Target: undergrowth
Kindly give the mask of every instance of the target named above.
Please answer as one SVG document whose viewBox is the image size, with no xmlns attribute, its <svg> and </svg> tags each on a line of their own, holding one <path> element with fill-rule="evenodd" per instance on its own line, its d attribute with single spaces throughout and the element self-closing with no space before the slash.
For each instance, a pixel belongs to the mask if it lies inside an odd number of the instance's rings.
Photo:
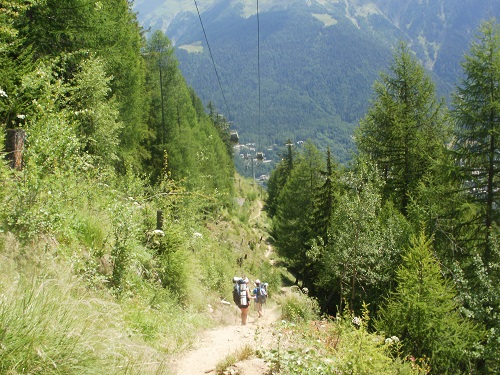
<svg viewBox="0 0 500 375">
<path fill-rule="evenodd" d="M 257 243 L 262 234 L 247 222 L 233 221 L 235 217 L 251 217 L 256 203 L 254 195 L 246 190 L 256 188 L 250 183 L 239 181 L 242 206 L 227 197 L 208 196 L 187 191 L 179 184 L 167 180 L 155 188 L 148 187 L 138 178 L 131 176 L 116 178 L 106 173 L 66 174 L 62 171 L 41 178 L 27 170 L 15 176 L 0 168 L 3 173 L 0 218 L 0 373 L 89 374 L 171 374 L 167 362 L 194 343 L 199 331 L 225 322 L 232 317 L 222 300 L 231 301 L 232 277 L 244 273 L 253 278 L 271 276 L 273 271 L 262 266 L 264 246 L 251 249 L 248 243 Z M 164 214 L 160 229 L 156 220 L 158 209 Z"/>
<path fill-rule="evenodd" d="M 400 342 L 398 338 L 385 338 L 368 331 L 367 326 L 369 318 L 367 312 L 363 317 L 358 317 L 348 312 L 337 318 L 327 317 L 320 319 L 317 315 L 316 303 L 302 293 L 293 292 L 282 299 L 283 319 L 275 324 L 273 350 L 260 350 L 259 355 L 270 364 L 272 374 L 301 375 L 325 375 L 354 374 L 358 375 L 387 374 L 395 374 L 422 375 L 428 373 L 428 368 L 425 362 L 408 358 L 403 360 L 399 355 Z"/>
</svg>

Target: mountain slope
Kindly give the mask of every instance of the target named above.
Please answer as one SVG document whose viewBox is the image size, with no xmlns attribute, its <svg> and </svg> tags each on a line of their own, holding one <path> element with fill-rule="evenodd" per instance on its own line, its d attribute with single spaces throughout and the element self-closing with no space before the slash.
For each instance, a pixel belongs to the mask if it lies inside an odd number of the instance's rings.
<svg viewBox="0 0 500 375">
<path fill-rule="evenodd" d="M 368 107 L 372 85 L 381 70 L 385 70 L 392 56 L 392 47 L 402 39 L 407 42 L 433 76 L 441 94 L 447 96 L 460 75 L 459 63 L 481 19 L 500 14 L 494 6 L 495 0 L 474 1 L 436 0 L 377 0 L 259 1 L 259 23 L 256 17 L 256 4 L 235 0 L 197 1 L 210 49 L 207 45 L 194 2 L 171 1 L 137 1 L 135 8 L 144 27 L 161 28 L 175 43 L 181 71 L 206 104 L 210 99 L 221 112 L 233 122 L 242 142 L 255 142 L 258 149 L 274 143 L 283 144 L 288 137 L 296 141 L 312 138 L 321 146 L 329 144 L 340 162 L 348 160 L 353 144 L 351 138 L 352 131 Z M 214 63 L 220 80 L 220 84 L 214 69 Z M 260 81 L 260 108 L 259 103 L 259 77 Z"/>
</svg>

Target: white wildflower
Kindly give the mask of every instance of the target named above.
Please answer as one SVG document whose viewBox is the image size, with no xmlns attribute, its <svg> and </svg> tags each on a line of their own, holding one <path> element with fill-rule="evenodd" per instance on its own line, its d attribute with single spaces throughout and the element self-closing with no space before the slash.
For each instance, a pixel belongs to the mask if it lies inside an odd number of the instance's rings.
<svg viewBox="0 0 500 375">
<path fill-rule="evenodd" d="M 165 235 L 164 231 L 157 229 L 153 231 L 153 233 L 154 235 L 165 236 Z"/>
<path fill-rule="evenodd" d="M 357 317 L 353 317 L 352 322 L 353 324 L 357 326 L 361 326 L 362 322 L 361 318 Z"/>
<path fill-rule="evenodd" d="M 2 89 L 0 87 L 0 97 L 5 97 L 7 98 L 8 96 L 6 92 Z"/>
</svg>

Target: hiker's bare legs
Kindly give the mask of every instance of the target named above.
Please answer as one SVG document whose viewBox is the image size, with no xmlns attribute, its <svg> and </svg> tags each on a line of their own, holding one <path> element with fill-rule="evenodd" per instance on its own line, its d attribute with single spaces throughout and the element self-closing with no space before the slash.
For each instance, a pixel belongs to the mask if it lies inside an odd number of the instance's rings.
<svg viewBox="0 0 500 375">
<path fill-rule="evenodd" d="M 261 317 L 263 317 L 262 304 L 263 303 L 256 302 L 255 305 L 255 310 L 257 311 L 259 319 Z"/>
<path fill-rule="evenodd" d="M 247 321 L 248 313 L 248 307 L 244 308 L 241 308 L 241 317 L 242 325 L 246 325 Z"/>
</svg>

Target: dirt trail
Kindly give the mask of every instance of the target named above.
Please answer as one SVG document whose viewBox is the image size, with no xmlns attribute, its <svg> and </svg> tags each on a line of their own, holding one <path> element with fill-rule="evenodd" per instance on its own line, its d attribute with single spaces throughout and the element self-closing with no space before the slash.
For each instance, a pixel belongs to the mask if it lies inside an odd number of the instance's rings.
<svg viewBox="0 0 500 375">
<path fill-rule="evenodd" d="M 242 327 L 238 308 L 231 306 L 231 311 L 234 315 L 234 324 L 220 327 L 204 332 L 193 349 L 177 358 L 172 364 L 172 369 L 175 375 L 189 375 L 216 374 L 215 368 L 217 364 L 225 359 L 228 355 L 233 354 L 248 345 L 254 350 L 258 348 L 271 348 L 273 341 L 271 326 L 281 315 L 281 307 L 274 304 L 267 304 L 264 308 L 264 314 L 263 318 L 256 318 L 257 314 L 251 306 L 247 324 Z M 237 363 L 234 367 L 233 373 L 241 375 L 261 375 L 266 373 L 268 368 L 262 359 L 253 358 L 248 360 Z"/>
</svg>

